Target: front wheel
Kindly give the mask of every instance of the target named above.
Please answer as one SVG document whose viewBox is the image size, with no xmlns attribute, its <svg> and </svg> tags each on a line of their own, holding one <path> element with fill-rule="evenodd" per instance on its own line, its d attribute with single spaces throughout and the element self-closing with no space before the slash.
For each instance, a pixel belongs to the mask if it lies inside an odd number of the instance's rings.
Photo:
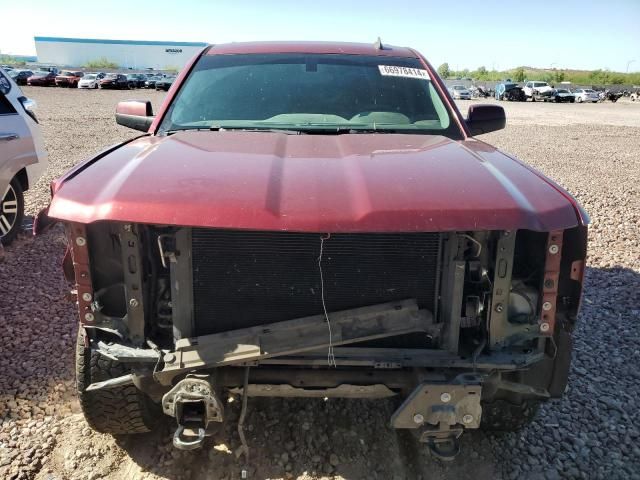
<svg viewBox="0 0 640 480">
<path fill-rule="evenodd" d="M 161 410 L 148 397 L 131 384 L 117 387 L 86 391 L 87 387 L 93 383 L 107 380 L 126 375 L 129 371 L 125 364 L 117 362 L 99 354 L 94 350 L 85 346 L 86 336 L 84 329 L 80 328 L 77 338 L 76 351 L 76 385 L 81 408 L 88 424 L 95 430 L 103 433 L 116 434 L 133 434 L 151 431 L 158 422 Z"/>
<path fill-rule="evenodd" d="M 24 214 L 24 196 L 22 186 L 17 178 L 13 178 L 0 199 L 0 240 L 3 245 L 9 245 L 16 237 L 22 225 Z"/>
</svg>

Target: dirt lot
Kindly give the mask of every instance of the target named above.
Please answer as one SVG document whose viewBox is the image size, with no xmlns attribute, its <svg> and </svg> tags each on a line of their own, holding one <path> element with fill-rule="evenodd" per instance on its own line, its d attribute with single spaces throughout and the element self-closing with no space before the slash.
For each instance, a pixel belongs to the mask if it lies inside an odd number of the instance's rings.
<svg viewBox="0 0 640 480">
<path fill-rule="evenodd" d="M 486 140 L 534 165 L 574 193 L 591 215 L 590 254 L 585 300 L 576 338 L 576 349 L 567 396 L 546 404 L 533 424 L 518 434 L 491 436 L 478 432 L 463 435 L 463 453 L 455 463 L 445 465 L 433 459 L 409 437 L 388 428 L 392 401 L 250 400 L 248 426 L 251 451 L 250 478 L 424 479 L 431 478 L 481 479 L 640 478 L 640 189 L 640 105 L 623 100 L 616 104 L 505 104 L 509 121 L 505 130 L 484 136 Z M 59 229 L 34 239 L 26 235 L 9 248 L 0 267 L 0 323 L 4 328 L 0 362 L 0 478 L 74 479 L 140 479 L 236 479 L 242 470 L 233 453 L 240 443 L 232 427 L 197 452 L 180 452 L 171 448 L 171 426 L 163 423 L 155 433 L 124 439 L 93 433 L 83 421 L 74 395 L 73 344 L 77 325 L 72 306 L 64 298 L 66 290 L 59 267 L 63 250 L 63 237 Z M 157 108 L 165 94 L 151 91 L 85 91 L 26 87 L 25 94 L 37 100 L 51 162 L 45 177 L 27 193 L 27 211 L 31 215 L 48 203 L 48 181 L 103 147 L 133 136 L 134 132 L 114 125 L 114 104 L 122 98 L 149 98 Z M 229 405 L 232 417 L 238 414 L 236 402 Z M 469 102 L 459 103 L 465 111 Z"/>
</svg>

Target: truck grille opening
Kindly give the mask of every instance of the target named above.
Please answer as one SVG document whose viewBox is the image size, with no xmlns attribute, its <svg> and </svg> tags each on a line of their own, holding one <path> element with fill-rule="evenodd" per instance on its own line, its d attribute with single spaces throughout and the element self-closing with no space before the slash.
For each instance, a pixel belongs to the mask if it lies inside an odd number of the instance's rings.
<svg viewBox="0 0 640 480">
<path fill-rule="evenodd" d="M 318 263 L 321 235 L 315 233 L 233 231 L 193 228 L 192 233 L 192 256 L 195 335 L 203 335 L 314 315 L 322 314 L 321 284 Z M 442 239 L 440 233 L 404 233 L 400 234 L 359 233 L 355 234 L 332 234 L 324 243 L 322 263 L 326 304 L 329 312 L 411 298 L 417 299 L 420 307 L 435 311 Z"/>
</svg>

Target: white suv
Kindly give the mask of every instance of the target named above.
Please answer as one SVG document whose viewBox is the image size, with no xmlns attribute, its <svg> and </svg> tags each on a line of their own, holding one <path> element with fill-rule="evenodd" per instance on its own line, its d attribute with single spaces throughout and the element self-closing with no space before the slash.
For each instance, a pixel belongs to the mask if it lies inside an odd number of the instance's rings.
<svg viewBox="0 0 640 480">
<path fill-rule="evenodd" d="M 0 242 L 6 245 L 14 239 L 21 227 L 24 214 L 24 191 L 34 185 L 47 166 L 47 155 L 37 119 L 33 111 L 36 103 L 25 97 L 20 88 L 0 69 Z"/>
<path fill-rule="evenodd" d="M 535 90 L 541 93 L 552 90 L 552 88 L 547 82 L 539 81 L 528 81 L 523 88 L 524 93 L 527 98 L 533 98 L 533 91 Z"/>
</svg>

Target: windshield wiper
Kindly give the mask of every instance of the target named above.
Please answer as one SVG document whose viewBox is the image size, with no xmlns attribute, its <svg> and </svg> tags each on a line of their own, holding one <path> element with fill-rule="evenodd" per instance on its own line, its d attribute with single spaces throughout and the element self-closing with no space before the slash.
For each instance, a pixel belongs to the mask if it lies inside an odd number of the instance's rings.
<svg viewBox="0 0 640 480">
<path fill-rule="evenodd" d="M 410 130 L 406 130 L 388 129 L 366 128 L 340 127 L 328 127 L 324 128 L 312 128 L 304 130 L 304 132 L 309 134 L 324 135 L 359 134 L 400 133 L 410 132 Z"/>
<path fill-rule="evenodd" d="M 232 127 L 212 126 L 207 129 L 210 131 L 239 131 L 258 132 L 262 132 L 281 133 L 291 135 L 302 135 L 308 133 L 305 131 L 294 129 L 267 128 L 253 127 Z"/>
<path fill-rule="evenodd" d="M 303 135 L 308 132 L 305 131 L 290 129 L 267 128 L 245 127 L 230 127 L 213 126 L 209 127 L 191 127 L 169 130 L 168 129 L 164 134 L 169 135 L 185 131 L 216 131 L 214 132 L 222 131 L 238 131 L 279 133 L 290 135 Z"/>
</svg>

